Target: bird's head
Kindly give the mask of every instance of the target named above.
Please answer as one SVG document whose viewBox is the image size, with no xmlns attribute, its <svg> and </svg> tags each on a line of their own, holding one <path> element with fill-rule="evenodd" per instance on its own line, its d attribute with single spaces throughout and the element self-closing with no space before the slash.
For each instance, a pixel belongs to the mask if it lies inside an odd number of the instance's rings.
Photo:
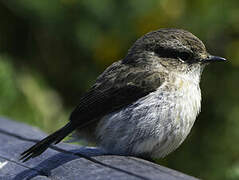
<svg viewBox="0 0 239 180">
<path fill-rule="evenodd" d="M 212 62 L 225 61 L 226 59 L 216 56 L 210 55 L 207 51 L 203 42 L 191 33 L 185 30 L 179 29 L 161 29 L 156 31 L 150 32 L 138 39 L 130 49 L 126 57 L 122 62 L 133 64 L 159 64 L 169 71 L 188 73 L 196 71 L 200 74 L 203 70 L 204 66 Z"/>
</svg>

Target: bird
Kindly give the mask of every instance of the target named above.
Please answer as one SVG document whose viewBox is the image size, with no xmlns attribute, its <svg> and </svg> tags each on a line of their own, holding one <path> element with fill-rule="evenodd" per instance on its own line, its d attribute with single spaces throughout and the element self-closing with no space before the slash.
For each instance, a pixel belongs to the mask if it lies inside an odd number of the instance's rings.
<svg viewBox="0 0 239 180">
<path fill-rule="evenodd" d="M 201 109 L 201 101 L 200 78 L 203 70 L 205 66 L 214 62 L 226 61 L 226 59 L 218 56 L 214 56 L 207 52 L 206 48 L 202 41 L 190 32 L 182 29 L 168 28 L 163 28 L 148 33 L 139 38 L 128 51 L 125 57 L 109 66 L 96 80 L 90 89 L 79 99 L 79 103 L 70 115 L 69 122 L 62 128 L 51 134 L 28 149 L 21 154 L 20 159 L 25 162 L 40 155 L 52 144 L 57 144 L 74 131 L 81 138 L 86 138 L 110 154 L 155 158 L 160 158 L 164 157 L 179 147 L 188 135 Z"/>
</svg>

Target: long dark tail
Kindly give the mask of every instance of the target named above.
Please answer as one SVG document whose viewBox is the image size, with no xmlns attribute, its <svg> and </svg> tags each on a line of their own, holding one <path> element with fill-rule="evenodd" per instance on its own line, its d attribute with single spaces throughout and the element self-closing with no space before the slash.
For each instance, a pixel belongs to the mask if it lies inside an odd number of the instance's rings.
<svg viewBox="0 0 239 180">
<path fill-rule="evenodd" d="M 60 142 L 63 139 L 75 129 L 74 125 L 70 122 L 69 123 L 65 125 L 65 126 L 48 136 L 31 147 L 22 153 L 21 154 L 20 160 L 23 160 L 23 162 L 27 161 L 32 158 L 36 157 L 43 153 L 52 143 L 56 144 Z"/>
</svg>

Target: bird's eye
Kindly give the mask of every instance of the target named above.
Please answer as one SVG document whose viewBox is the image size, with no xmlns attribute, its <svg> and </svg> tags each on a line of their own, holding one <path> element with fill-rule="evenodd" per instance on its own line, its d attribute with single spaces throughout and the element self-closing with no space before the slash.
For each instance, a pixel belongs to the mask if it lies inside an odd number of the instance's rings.
<svg viewBox="0 0 239 180">
<path fill-rule="evenodd" d="M 154 52 L 160 57 L 169 58 L 180 59 L 182 61 L 187 61 L 191 59 L 192 55 L 192 53 L 185 51 L 174 49 L 170 49 L 159 47 L 155 49 Z"/>
<path fill-rule="evenodd" d="M 186 61 L 190 59 L 191 55 L 190 53 L 186 52 L 180 52 L 178 55 L 178 56 L 181 60 Z"/>
</svg>

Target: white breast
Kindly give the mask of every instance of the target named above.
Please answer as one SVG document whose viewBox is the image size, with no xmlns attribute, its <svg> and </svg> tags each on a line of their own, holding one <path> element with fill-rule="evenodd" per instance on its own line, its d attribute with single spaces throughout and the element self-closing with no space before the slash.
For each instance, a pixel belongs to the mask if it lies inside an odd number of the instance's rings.
<svg viewBox="0 0 239 180">
<path fill-rule="evenodd" d="M 188 81 L 180 77 L 174 79 L 174 82 L 165 82 L 157 91 L 153 92 L 130 105 L 118 111 L 105 116 L 101 120 L 97 128 L 96 135 L 99 140 L 102 147 L 110 153 L 128 155 L 135 155 L 146 154 L 152 157 L 162 157 L 173 151 L 175 149 L 181 144 L 188 134 L 200 110 L 201 95 L 199 85 Z M 173 83 L 173 88 L 171 87 Z"/>
</svg>

